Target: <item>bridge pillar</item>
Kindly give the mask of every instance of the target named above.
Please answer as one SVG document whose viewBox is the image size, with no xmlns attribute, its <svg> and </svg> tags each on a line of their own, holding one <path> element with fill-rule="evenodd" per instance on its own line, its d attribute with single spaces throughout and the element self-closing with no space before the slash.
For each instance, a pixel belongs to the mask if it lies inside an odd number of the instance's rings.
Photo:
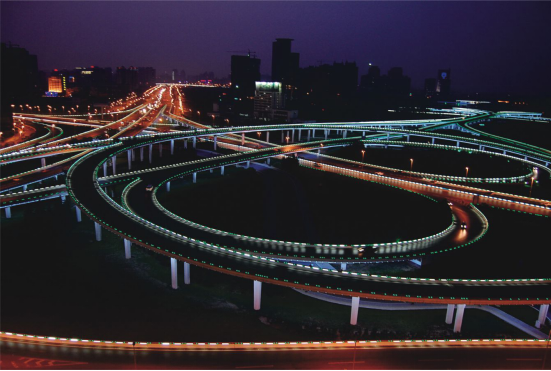
<svg viewBox="0 0 551 371">
<path fill-rule="evenodd" d="M 268 142 L 269 144 L 270 140 L 269 139 L 270 133 L 268 130 L 266 133 L 266 142 Z"/>
<path fill-rule="evenodd" d="M 213 168 L 209 169 L 209 171 L 212 175 L 213 172 L 213 169 L 211 169 Z"/>
<path fill-rule="evenodd" d="M 316 129 L 312 129 L 312 136 L 313 140 L 315 137 L 315 133 Z"/>
<path fill-rule="evenodd" d="M 159 143 L 159 155 L 162 159 L 163 144 L 161 143 Z"/>
<path fill-rule="evenodd" d="M 171 140 L 170 143 L 170 152 L 172 156 L 174 153 L 174 140 Z"/>
<path fill-rule="evenodd" d="M 324 133 L 325 140 L 327 140 L 328 136 L 328 130 L 326 129 L 325 128 Z"/>
<path fill-rule="evenodd" d="M 95 231 L 96 241 L 101 241 L 102 237 L 102 234 L 101 225 L 96 222 L 94 222 L 95 226 Z"/>
<path fill-rule="evenodd" d="M 135 150 L 134 149 L 135 148 L 131 149 L 132 159 L 132 161 L 135 161 Z"/>
<path fill-rule="evenodd" d="M 261 302 L 261 288 L 262 282 L 254 280 L 253 282 L 254 292 L 254 310 L 260 310 Z"/>
<path fill-rule="evenodd" d="M 184 262 L 184 284 L 189 285 L 190 283 L 190 264 L 186 262 Z"/>
<path fill-rule="evenodd" d="M 250 161 L 247 161 L 246 164 L 245 168 L 248 169 L 250 166 Z"/>
<path fill-rule="evenodd" d="M 166 191 L 169 192 L 170 192 L 170 181 L 166 182 Z"/>
<path fill-rule="evenodd" d="M 131 241 L 126 239 L 124 239 L 125 259 L 130 259 L 131 257 Z"/>
<path fill-rule="evenodd" d="M 196 183 L 197 174 L 195 171 L 193 174 L 193 183 Z"/>
<path fill-rule="evenodd" d="M 224 175 L 224 168 L 226 167 L 222 166 L 221 167 L 221 175 Z"/>
<path fill-rule="evenodd" d="M 75 205 L 76 215 L 77 222 L 81 222 L 81 211 L 79 207 Z"/>
<path fill-rule="evenodd" d="M 107 162 L 106 160 L 103 164 L 103 176 L 106 177 L 107 175 Z"/>
<path fill-rule="evenodd" d="M 214 150 L 217 150 L 217 136 L 214 136 L 213 138 L 214 146 Z"/>
<path fill-rule="evenodd" d="M 344 271 L 346 270 L 347 264 L 348 263 L 340 263 L 341 270 Z"/>
<path fill-rule="evenodd" d="M 245 133 L 242 133 L 241 136 L 241 146 L 244 146 L 245 142 Z"/>
<path fill-rule="evenodd" d="M 549 309 L 549 304 L 541 304 L 540 307 L 538 318 L 535 325 L 536 328 L 540 328 L 542 326 L 540 325 L 545 325 L 546 320 L 548 311 Z"/>
<path fill-rule="evenodd" d="M 320 149 L 318 149 L 317 152 L 317 158 L 319 158 L 320 153 Z"/>
<path fill-rule="evenodd" d="M 45 167 L 46 165 L 46 158 L 42 157 L 44 158 L 41 158 L 41 167 Z"/>
<path fill-rule="evenodd" d="M 410 136 L 408 133 L 406 136 L 406 141 L 409 142 L 410 142 Z"/>
<path fill-rule="evenodd" d="M 270 165 L 270 161 L 271 163 L 270 158 L 267 158 L 267 162 L 265 162 L 269 165 Z"/>
<path fill-rule="evenodd" d="M 352 297 L 351 304 L 351 311 L 350 324 L 353 325 L 357 325 L 357 321 L 359 309 L 359 305 L 360 299 L 359 297 Z"/>
<path fill-rule="evenodd" d="M 343 139 L 347 137 L 347 130 L 343 130 Z"/>
<path fill-rule="evenodd" d="M 132 157 L 131 150 L 128 150 L 127 152 L 128 168 L 130 171 L 131 169 Z"/>
<path fill-rule="evenodd" d="M 281 143 L 284 143 L 284 131 L 281 131 Z"/>
<path fill-rule="evenodd" d="M 151 165 L 152 161 L 153 150 L 153 146 L 151 143 L 149 146 L 149 153 L 148 151 L 149 158 L 149 162 Z"/>
<path fill-rule="evenodd" d="M 431 144 L 433 144 L 434 146 L 435 142 L 435 138 L 433 138 L 435 137 L 431 138 Z"/>
<path fill-rule="evenodd" d="M 22 186 L 23 190 L 23 191 L 27 191 L 28 185 L 26 184 Z"/>
<path fill-rule="evenodd" d="M 187 149 L 187 145 L 188 141 L 187 139 L 184 139 L 184 149 Z"/>
<path fill-rule="evenodd" d="M 301 135 L 302 129 L 298 129 L 298 140 L 300 143 L 301 139 Z"/>
<path fill-rule="evenodd" d="M 294 143 L 295 141 L 295 129 L 292 129 L 291 142 Z"/>
<path fill-rule="evenodd" d="M 365 138 L 365 131 L 362 131 L 362 138 Z"/>
<path fill-rule="evenodd" d="M 197 137 L 193 137 L 193 147 L 195 150 L 196 147 Z"/>
<path fill-rule="evenodd" d="M 307 129 L 307 140 L 309 143 L 311 135 L 309 134 L 311 134 L 310 129 Z"/>
<path fill-rule="evenodd" d="M 171 264 L 171 285 L 173 289 L 177 289 L 178 288 L 177 275 L 177 260 L 174 258 L 170 258 Z"/>
<path fill-rule="evenodd" d="M 452 324 L 453 320 L 453 317 L 455 309 L 455 305 L 453 304 L 448 304 L 447 307 L 445 323 L 448 324 Z"/>
<path fill-rule="evenodd" d="M 142 147 L 144 146 L 140 147 L 140 161 L 143 162 L 144 158 L 144 147 Z"/>
<path fill-rule="evenodd" d="M 11 218 L 11 207 L 6 207 L 5 210 L 5 214 L 6 218 L 9 218 L 7 219 Z"/>
<path fill-rule="evenodd" d="M 454 333 L 458 333 L 461 332 L 461 328 L 465 309 L 466 305 L 464 304 L 458 304 L 457 306 L 457 310 L 455 318 L 454 329 Z"/>
<path fill-rule="evenodd" d="M 66 200 L 66 195 L 63 194 L 61 195 L 60 196 L 62 204 L 64 204 Z"/>
<path fill-rule="evenodd" d="M 456 147 L 460 147 L 460 142 L 458 141 L 456 141 Z"/>
<path fill-rule="evenodd" d="M 507 151 L 505 150 L 503 150 L 503 154 L 506 155 L 507 155 Z"/>
</svg>

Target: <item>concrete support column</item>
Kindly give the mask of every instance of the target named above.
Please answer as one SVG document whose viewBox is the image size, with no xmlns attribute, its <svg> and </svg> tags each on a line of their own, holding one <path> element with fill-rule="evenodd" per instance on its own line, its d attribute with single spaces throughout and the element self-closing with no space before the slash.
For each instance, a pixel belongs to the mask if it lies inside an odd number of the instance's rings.
<svg viewBox="0 0 551 371">
<path fill-rule="evenodd" d="M 269 139 L 270 133 L 268 130 L 266 133 L 266 142 L 270 143 L 269 142 L 270 140 Z"/>
<path fill-rule="evenodd" d="M 140 147 L 140 161 L 143 162 L 144 158 L 144 147 L 142 147 L 144 146 Z"/>
<path fill-rule="evenodd" d="M 243 146 L 245 143 L 245 133 L 242 133 L 241 136 L 241 145 Z"/>
<path fill-rule="evenodd" d="M 107 162 L 106 160 L 103 164 L 103 174 L 105 178 L 107 175 Z"/>
<path fill-rule="evenodd" d="M 132 159 L 132 161 L 135 161 L 136 157 L 135 159 L 135 149 L 133 149 L 135 148 L 131 149 Z"/>
<path fill-rule="evenodd" d="M 116 159 L 117 161 L 116 155 L 112 157 L 112 165 L 113 175 L 117 174 L 116 173 Z"/>
<path fill-rule="evenodd" d="M 347 266 L 347 263 L 340 263 L 341 269 L 343 271 L 345 271 Z"/>
<path fill-rule="evenodd" d="M 169 192 L 170 192 L 170 181 L 166 182 L 166 191 Z"/>
<path fill-rule="evenodd" d="M 190 283 L 190 264 L 186 262 L 184 262 L 184 284 L 189 285 Z"/>
<path fill-rule="evenodd" d="M 132 156 L 131 150 L 128 150 L 127 152 L 128 168 L 130 170 L 131 170 Z"/>
<path fill-rule="evenodd" d="M 81 222 L 81 211 L 79 207 L 77 206 L 75 206 L 76 214 L 76 218 L 77 222 Z"/>
<path fill-rule="evenodd" d="M 456 147 L 460 147 L 460 145 L 459 141 L 456 141 Z"/>
<path fill-rule="evenodd" d="M 281 131 L 281 143 L 284 143 L 284 133 L 285 132 Z"/>
<path fill-rule="evenodd" d="M 461 332 L 461 329 L 463 318 L 464 313 L 466 305 L 464 304 L 458 304 L 457 306 L 457 310 L 455 319 L 454 328 L 454 333 L 458 333 Z"/>
<path fill-rule="evenodd" d="M 193 174 L 193 183 L 196 183 L 197 174 L 195 171 Z"/>
<path fill-rule="evenodd" d="M 101 225 L 96 222 L 94 222 L 95 226 L 95 229 L 96 241 L 101 241 L 102 237 L 102 234 Z"/>
<path fill-rule="evenodd" d="M 177 289 L 178 288 L 177 275 L 177 260 L 174 258 L 170 258 L 171 264 L 171 285 L 173 289 Z"/>
<path fill-rule="evenodd" d="M 170 154 L 173 155 L 174 153 L 174 140 L 171 140 L 170 143 Z"/>
<path fill-rule="evenodd" d="M 258 281 L 254 280 L 256 281 L 253 281 L 254 289 L 254 310 L 260 310 L 261 302 L 261 288 L 262 282 Z"/>
<path fill-rule="evenodd" d="M 312 129 L 312 136 L 313 140 L 315 137 L 315 133 L 316 129 Z"/>
<path fill-rule="evenodd" d="M 163 144 L 164 143 L 159 143 L 159 155 L 162 159 Z"/>
<path fill-rule="evenodd" d="M 410 140 L 410 136 L 408 133 L 406 136 L 406 141 L 409 142 Z"/>
<path fill-rule="evenodd" d="M 130 259 L 131 257 L 131 241 L 124 239 L 125 259 Z"/>
<path fill-rule="evenodd" d="M 387 135 L 386 139 L 389 140 L 389 133 L 387 133 Z"/>
<path fill-rule="evenodd" d="M 507 151 L 505 150 L 503 150 L 503 154 L 506 155 L 507 153 Z"/>
<path fill-rule="evenodd" d="M 295 141 L 295 129 L 292 129 L 291 142 L 292 143 L 296 142 Z"/>
<path fill-rule="evenodd" d="M 357 325 L 357 321 L 359 309 L 359 305 L 360 299 L 359 297 L 352 297 L 351 304 L 351 311 L 350 324 L 353 325 Z"/>
<path fill-rule="evenodd" d="M 310 134 L 310 130 L 308 128 L 307 133 L 307 140 L 309 143 L 310 140 L 310 136 L 311 138 Z"/>
<path fill-rule="evenodd" d="M 326 129 L 324 130 L 325 140 L 327 140 L 328 136 L 328 130 Z"/>
<path fill-rule="evenodd" d="M 28 187 L 28 185 L 26 184 L 22 186 L 23 190 L 23 191 L 27 191 Z"/>
<path fill-rule="evenodd" d="M 149 146 L 149 162 L 151 165 L 152 161 L 153 146 L 151 143 Z"/>
<path fill-rule="evenodd" d="M 193 137 L 193 148 L 196 148 L 197 137 Z"/>
<path fill-rule="evenodd" d="M 271 163 L 270 158 L 268 158 L 266 163 L 269 165 L 270 165 L 270 161 Z"/>
<path fill-rule="evenodd" d="M 435 144 L 435 138 L 433 138 L 435 137 L 431 138 L 431 144 Z"/>
<path fill-rule="evenodd" d="M 184 149 L 187 149 L 188 140 L 186 139 L 184 139 Z"/>
<path fill-rule="evenodd" d="M 347 130 L 343 130 L 343 139 L 347 137 Z"/>
<path fill-rule="evenodd" d="M 209 171 L 212 175 L 213 172 L 213 169 L 211 169 L 213 168 L 209 169 Z"/>
<path fill-rule="evenodd" d="M 298 140 L 300 143 L 301 139 L 301 135 L 302 129 L 298 129 Z"/>
<path fill-rule="evenodd" d="M 248 169 L 250 166 L 250 161 L 247 161 L 246 164 L 245 168 Z"/>
<path fill-rule="evenodd" d="M 362 138 L 365 138 L 365 131 L 362 131 Z"/>
<path fill-rule="evenodd" d="M 535 327 L 540 329 L 541 325 L 545 325 L 546 320 L 549 308 L 549 304 L 541 304 L 540 307 L 538 318 Z"/>
<path fill-rule="evenodd" d="M 45 167 L 46 165 L 46 158 L 42 157 L 44 158 L 41 158 L 41 167 Z"/>
<path fill-rule="evenodd" d="M 221 175 L 224 175 L 224 168 L 226 167 L 222 166 L 221 167 Z"/>
<path fill-rule="evenodd" d="M 320 153 L 320 149 L 318 149 L 317 152 L 317 158 L 319 158 Z"/>
<path fill-rule="evenodd" d="M 60 196 L 62 204 L 64 204 L 66 200 L 66 195 L 63 194 Z"/>
<path fill-rule="evenodd" d="M 453 317 L 455 309 L 455 305 L 453 304 L 448 304 L 447 307 L 445 323 L 448 324 L 452 324 L 453 320 Z"/>
<path fill-rule="evenodd" d="M 5 210 L 5 214 L 6 218 L 9 218 L 7 219 L 11 218 L 11 209 L 10 207 L 6 207 Z"/>
</svg>

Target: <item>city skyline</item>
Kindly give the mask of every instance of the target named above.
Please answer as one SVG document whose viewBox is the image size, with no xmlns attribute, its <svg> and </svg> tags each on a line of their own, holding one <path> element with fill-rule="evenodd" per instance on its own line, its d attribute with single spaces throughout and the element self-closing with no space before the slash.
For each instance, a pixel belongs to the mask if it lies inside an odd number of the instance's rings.
<svg viewBox="0 0 551 371">
<path fill-rule="evenodd" d="M 230 56 L 251 50 L 261 60 L 261 75 L 271 75 L 271 47 L 276 38 L 293 38 L 293 52 L 300 53 L 300 67 L 346 61 L 358 63 L 359 75 L 365 75 L 370 63 L 379 66 L 383 74 L 393 67 L 402 67 L 405 75 L 411 76 L 413 89 L 422 89 L 425 78 L 435 78 L 437 70 L 450 68 L 453 72 L 453 90 L 469 92 L 498 92 L 543 93 L 550 81 L 547 73 L 551 52 L 545 41 L 545 17 L 551 5 L 542 3 L 352 3 L 272 3 L 165 3 L 161 2 L 115 3 L 36 2 L 10 3 L 2 2 L 2 41 L 20 45 L 38 56 L 39 69 L 50 70 L 95 65 L 104 67 L 129 66 L 151 66 L 157 69 L 158 75 L 176 68 L 191 76 L 210 70 L 218 77 L 228 78 L 230 70 Z"/>
</svg>

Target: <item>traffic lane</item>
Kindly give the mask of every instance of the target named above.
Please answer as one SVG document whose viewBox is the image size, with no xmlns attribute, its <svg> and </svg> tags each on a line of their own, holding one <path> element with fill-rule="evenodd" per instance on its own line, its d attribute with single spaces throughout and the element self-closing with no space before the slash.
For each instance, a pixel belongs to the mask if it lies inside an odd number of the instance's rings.
<svg viewBox="0 0 551 371">
<path fill-rule="evenodd" d="M 2 341 L 0 345 L 0 352 L 2 357 L 0 366 L 4 369 L 20 368 L 25 369 L 46 367 L 50 369 L 231 369 L 245 370 L 250 369 L 438 369 L 538 369 L 542 367 L 546 350 L 544 347 L 515 347 L 509 346 L 493 347 L 469 345 L 451 347 L 418 343 L 422 345 L 376 346 L 366 348 L 338 349 L 327 347 L 308 349 L 287 349 L 224 351 L 180 351 L 113 349 L 56 346 Z M 549 370 L 549 359 L 544 368 Z"/>
<path fill-rule="evenodd" d="M 445 302 L 435 298 L 452 298 L 465 303 L 474 303 L 473 300 L 479 300 L 487 304 L 489 298 L 499 298 L 515 300 L 519 298 L 545 298 L 549 287 L 549 282 L 537 282 L 532 286 L 519 287 L 507 283 L 489 287 L 487 283 L 480 285 L 474 282 L 472 286 L 458 287 L 450 283 L 428 282 L 421 282 L 413 280 L 397 280 L 392 283 L 367 281 L 362 277 L 313 271 L 308 269 L 260 260 L 253 260 L 225 252 L 215 248 L 209 248 L 188 242 L 178 241 L 144 227 L 142 223 L 134 220 L 113 209 L 97 192 L 90 176 L 104 154 L 96 154 L 77 166 L 73 176 L 74 188 L 77 198 L 82 200 L 87 208 L 112 227 L 130 234 L 134 240 L 159 247 L 151 249 L 166 255 L 166 251 L 182 255 L 183 259 L 193 264 L 225 273 L 292 287 L 298 287 L 322 292 L 339 293 L 348 296 L 361 296 L 384 295 L 390 300 L 415 301 L 416 296 L 422 296 L 424 301 Z"/>
</svg>

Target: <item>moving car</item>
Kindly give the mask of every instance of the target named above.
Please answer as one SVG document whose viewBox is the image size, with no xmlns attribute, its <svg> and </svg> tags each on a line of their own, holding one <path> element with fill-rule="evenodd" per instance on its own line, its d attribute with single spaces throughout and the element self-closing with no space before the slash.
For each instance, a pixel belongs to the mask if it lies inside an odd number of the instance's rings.
<svg viewBox="0 0 551 371">
<path fill-rule="evenodd" d="M 153 190 L 153 185 L 149 184 L 146 188 L 145 190 L 149 192 Z"/>
</svg>

